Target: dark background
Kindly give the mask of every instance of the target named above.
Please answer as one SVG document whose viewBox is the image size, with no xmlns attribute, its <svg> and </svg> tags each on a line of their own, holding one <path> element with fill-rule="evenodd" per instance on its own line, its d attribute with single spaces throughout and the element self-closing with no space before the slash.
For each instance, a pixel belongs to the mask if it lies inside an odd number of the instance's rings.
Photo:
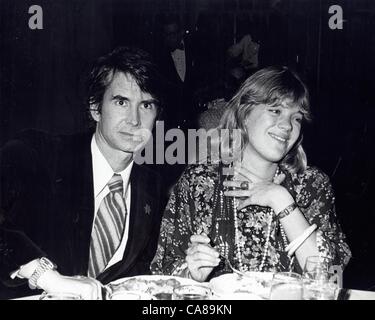
<svg viewBox="0 0 375 320">
<path fill-rule="evenodd" d="M 158 49 L 158 15 L 168 12 L 177 13 L 184 23 L 185 29 L 192 35 L 203 30 L 202 21 L 208 29 L 205 53 L 210 52 L 218 66 L 212 70 L 220 75 L 225 50 L 244 30 L 260 43 L 260 65 L 283 64 L 295 68 L 305 79 L 311 91 L 314 122 L 306 127 L 304 144 L 310 164 L 318 166 L 330 176 L 335 189 L 338 214 L 352 250 L 353 257 L 345 272 L 344 285 L 350 288 L 368 289 L 375 285 L 375 213 L 373 201 L 374 194 L 374 121 L 375 109 L 373 96 L 375 92 L 374 70 L 375 44 L 375 1 L 369 0 L 334 1 L 316 0 L 76 0 L 0 0 L 0 82 L 0 146 L 20 130 L 27 128 L 38 128 L 54 133 L 72 133 L 86 129 L 88 125 L 86 110 L 83 100 L 83 79 L 93 59 L 108 52 L 117 45 L 137 45 L 152 52 Z M 329 16 L 328 9 L 331 5 L 342 5 L 344 20 L 343 30 L 331 30 L 328 25 Z M 43 12 L 43 30 L 31 30 L 28 26 L 30 5 L 41 5 Z"/>
</svg>

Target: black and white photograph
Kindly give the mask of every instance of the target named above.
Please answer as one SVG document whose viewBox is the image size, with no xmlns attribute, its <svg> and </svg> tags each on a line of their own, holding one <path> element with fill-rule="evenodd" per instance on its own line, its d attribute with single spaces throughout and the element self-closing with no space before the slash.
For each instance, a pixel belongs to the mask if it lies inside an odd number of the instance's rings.
<svg viewBox="0 0 375 320">
<path fill-rule="evenodd" d="M 375 67 L 375 0 L 0 0 L 0 300 L 145 300 L 143 306 L 133 310 L 138 316 L 231 315 L 236 313 L 230 300 L 375 300 Z M 167 308 L 152 300 L 211 300 L 216 301 L 179 308 L 166 301 Z"/>
</svg>

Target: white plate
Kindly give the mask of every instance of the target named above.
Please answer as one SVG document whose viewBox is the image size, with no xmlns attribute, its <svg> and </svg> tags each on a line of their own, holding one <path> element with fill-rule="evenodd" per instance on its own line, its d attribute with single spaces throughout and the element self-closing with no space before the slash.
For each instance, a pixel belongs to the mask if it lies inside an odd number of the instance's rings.
<svg viewBox="0 0 375 320">
<path fill-rule="evenodd" d="M 135 293 L 140 295 L 140 300 L 161 299 L 166 300 L 170 300 L 174 288 L 180 285 L 205 285 L 191 279 L 173 276 L 159 275 L 145 275 L 143 276 L 137 276 L 119 279 L 112 282 L 107 285 L 108 293 L 107 298 L 109 299 L 126 300 L 134 300 Z"/>
<path fill-rule="evenodd" d="M 115 280 L 109 283 L 111 285 L 117 285 L 122 284 L 130 280 L 131 279 L 135 279 L 149 281 L 168 280 L 173 279 L 178 281 L 182 284 L 180 285 L 199 284 L 203 284 L 197 281 L 187 278 L 180 277 L 176 276 L 160 275 L 142 275 L 140 276 L 128 277 Z"/>
<path fill-rule="evenodd" d="M 210 280 L 209 284 L 213 292 L 213 297 L 217 299 L 240 300 L 251 300 L 268 299 L 269 297 L 270 290 L 273 273 L 271 272 L 246 272 L 246 277 L 242 277 L 234 273 L 225 274 Z"/>
</svg>

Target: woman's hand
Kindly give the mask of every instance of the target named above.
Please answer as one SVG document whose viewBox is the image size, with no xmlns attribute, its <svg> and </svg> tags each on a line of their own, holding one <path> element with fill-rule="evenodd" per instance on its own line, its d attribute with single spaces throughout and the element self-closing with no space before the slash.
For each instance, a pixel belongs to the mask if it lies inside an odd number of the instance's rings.
<svg viewBox="0 0 375 320">
<path fill-rule="evenodd" d="M 266 206 L 272 208 L 276 213 L 282 210 L 287 206 L 294 201 L 290 194 L 280 183 L 285 179 L 285 175 L 281 174 L 276 177 L 273 182 L 261 180 L 243 167 L 235 167 L 235 179 L 231 181 L 224 181 L 224 187 L 233 187 L 237 190 L 224 191 L 224 195 L 226 196 L 239 198 L 237 209 L 240 210 L 250 205 Z"/>
<path fill-rule="evenodd" d="M 186 251 L 186 260 L 191 277 L 195 280 L 201 282 L 205 281 L 214 268 L 219 264 L 220 260 L 218 251 L 211 246 L 210 245 L 210 238 L 203 234 L 200 235 L 196 234 L 190 237 L 189 247 Z"/>
</svg>

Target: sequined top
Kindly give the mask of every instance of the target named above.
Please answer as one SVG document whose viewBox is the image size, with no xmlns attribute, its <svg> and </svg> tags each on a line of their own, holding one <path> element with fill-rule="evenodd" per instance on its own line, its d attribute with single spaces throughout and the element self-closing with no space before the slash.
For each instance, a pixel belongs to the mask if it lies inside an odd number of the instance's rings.
<svg viewBox="0 0 375 320">
<path fill-rule="evenodd" d="M 221 167 L 217 164 L 201 164 L 188 167 L 174 188 L 165 211 L 161 226 L 157 251 L 150 268 L 154 274 L 178 275 L 186 267 L 184 251 L 188 248 L 189 239 L 192 234 L 206 233 L 212 240 L 231 260 L 234 267 L 239 268 L 239 260 L 236 254 L 235 233 L 233 219 L 233 210 L 228 202 L 230 198 L 217 196 L 222 189 L 222 182 Z M 293 174 L 282 168 L 286 177 L 282 184 L 290 193 L 308 222 L 317 224 L 318 228 L 317 237 L 317 245 L 320 255 L 334 258 L 334 264 L 344 267 L 349 261 L 351 253 L 337 218 L 334 201 L 334 194 L 328 176 L 315 167 L 309 167 L 301 174 Z M 265 248 L 266 237 L 269 226 L 269 215 L 273 213 L 271 208 L 252 205 L 237 211 L 238 239 L 242 248 L 239 252 L 244 270 L 258 271 Z M 285 248 L 288 243 L 280 227 L 280 223 L 276 218 L 271 225 L 270 241 L 262 271 L 284 271 L 289 269 L 291 261 L 285 252 Z M 300 267 L 296 261 L 292 267 L 297 272 L 302 272 Z M 221 272 L 216 267 L 210 277 L 217 275 Z"/>
</svg>

